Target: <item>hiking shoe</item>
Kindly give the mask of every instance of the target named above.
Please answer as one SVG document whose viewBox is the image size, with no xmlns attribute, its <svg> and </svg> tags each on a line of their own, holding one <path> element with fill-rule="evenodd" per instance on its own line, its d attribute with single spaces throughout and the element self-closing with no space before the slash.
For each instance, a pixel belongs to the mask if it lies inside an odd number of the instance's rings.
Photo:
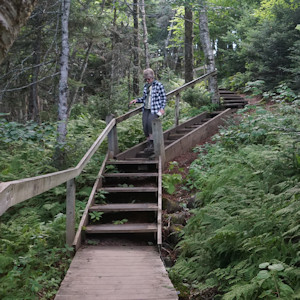
<svg viewBox="0 0 300 300">
<path fill-rule="evenodd" d="M 151 140 L 147 142 L 147 146 L 144 150 L 145 153 L 149 155 L 154 153 L 154 148 L 153 141 Z"/>
</svg>

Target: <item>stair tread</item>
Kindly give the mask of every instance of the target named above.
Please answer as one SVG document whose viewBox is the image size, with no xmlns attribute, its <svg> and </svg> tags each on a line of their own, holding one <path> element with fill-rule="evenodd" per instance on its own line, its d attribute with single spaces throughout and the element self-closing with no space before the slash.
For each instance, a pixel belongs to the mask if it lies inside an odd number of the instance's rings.
<svg viewBox="0 0 300 300">
<path fill-rule="evenodd" d="M 102 187 L 101 190 L 108 192 L 157 192 L 158 190 L 158 188 L 156 187 Z"/>
<path fill-rule="evenodd" d="M 111 161 L 107 161 L 107 164 L 121 164 L 119 165 L 125 164 L 126 166 L 126 164 L 130 165 L 139 164 L 157 164 L 158 162 L 158 160 L 140 160 L 137 159 L 133 160 L 119 160 Z"/>
<path fill-rule="evenodd" d="M 102 175 L 105 177 L 115 178 L 118 177 L 157 177 L 158 175 L 159 174 L 155 172 L 143 173 L 133 172 L 131 173 L 106 173 Z"/>
<path fill-rule="evenodd" d="M 157 230 L 157 224 L 153 223 L 126 223 L 124 224 L 108 224 L 90 225 L 86 226 L 86 233 L 129 233 L 148 232 L 156 232 Z"/>
<path fill-rule="evenodd" d="M 88 210 L 92 211 L 155 211 L 158 209 L 158 205 L 155 203 L 114 203 L 116 204 L 110 204 L 94 205 Z"/>
</svg>

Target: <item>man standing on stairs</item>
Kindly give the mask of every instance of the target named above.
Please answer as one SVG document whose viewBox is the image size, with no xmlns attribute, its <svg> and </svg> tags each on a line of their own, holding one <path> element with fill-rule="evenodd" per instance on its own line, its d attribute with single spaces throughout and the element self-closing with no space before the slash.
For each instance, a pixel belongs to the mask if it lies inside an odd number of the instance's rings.
<svg viewBox="0 0 300 300">
<path fill-rule="evenodd" d="M 146 153 L 151 154 L 154 152 L 153 138 L 152 133 L 152 120 L 159 117 L 165 113 L 164 109 L 166 104 L 166 95 L 165 90 L 163 84 L 154 79 L 154 71 L 149 68 L 144 70 L 143 75 L 144 73 L 144 79 L 145 83 L 143 91 L 143 96 L 134 100 L 130 101 L 130 104 L 139 103 L 144 103 L 143 110 L 142 120 L 143 130 L 145 135 L 147 139 L 147 146 L 145 150 Z"/>
</svg>

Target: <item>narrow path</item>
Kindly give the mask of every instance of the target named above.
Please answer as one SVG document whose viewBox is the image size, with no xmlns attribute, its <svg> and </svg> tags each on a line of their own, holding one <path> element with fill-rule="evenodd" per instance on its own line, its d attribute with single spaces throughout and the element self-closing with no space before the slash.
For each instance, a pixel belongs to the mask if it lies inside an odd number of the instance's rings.
<svg viewBox="0 0 300 300">
<path fill-rule="evenodd" d="M 97 299 L 106 300 L 172 300 L 178 299 L 177 293 L 174 288 L 163 265 L 156 247 L 152 246 L 91 246 L 80 248 L 77 252 L 56 296 L 55 300 L 93 300 Z"/>
</svg>

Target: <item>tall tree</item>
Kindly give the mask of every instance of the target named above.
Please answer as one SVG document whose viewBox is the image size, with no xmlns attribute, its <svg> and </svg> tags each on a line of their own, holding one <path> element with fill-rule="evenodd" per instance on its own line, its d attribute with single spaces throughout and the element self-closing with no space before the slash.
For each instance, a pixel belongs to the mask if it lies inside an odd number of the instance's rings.
<svg viewBox="0 0 300 300">
<path fill-rule="evenodd" d="M 185 6 L 185 40 L 184 44 L 185 58 L 185 83 L 189 82 L 193 80 L 193 28 L 193 12 L 190 6 Z"/>
<path fill-rule="evenodd" d="M 43 10 L 40 9 L 35 15 L 32 21 L 33 25 L 37 29 L 35 39 L 33 45 L 32 66 L 33 64 L 32 75 L 32 80 L 31 91 L 29 99 L 29 108 L 28 115 L 29 119 L 38 122 L 40 121 L 39 115 L 40 111 L 39 106 L 39 96 L 38 89 L 39 85 L 38 82 L 40 70 L 41 58 L 41 52 L 42 32 L 42 28 Z"/>
<path fill-rule="evenodd" d="M 143 27 L 143 37 L 145 56 L 145 62 L 146 68 L 149 68 L 150 66 L 150 58 L 148 40 L 148 33 L 146 19 L 145 5 L 145 1 L 144 0 L 140 0 L 141 2 L 140 4 L 142 17 Z"/>
<path fill-rule="evenodd" d="M 139 67 L 140 63 L 139 52 L 139 7 L 138 0 L 133 0 L 133 15 L 134 25 L 133 46 L 133 92 L 136 97 L 139 93 Z"/>
<path fill-rule="evenodd" d="M 204 4 L 200 9 L 199 14 L 199 20 L 200 38 L 202 46 L 206 61 L 207 67 L 208 72 L 211 72 L 215 70 L 215 62 L 213 50 L 211 43 L 208 25 L 207 8 L 208 7 Z M 218 88 L 217 80 L 216 76 L 214 76 L 209 78 L 209 90 L 212 94 L 212 103 L 218 104 L 220 100 L 220 98 Z"/>
<path fill-rule="evenodd" d="M 67 130 L 67 115 L 68 93 L 68 74 L 69 42 L 69 29 L 68 25 L 70 9 L 70 0 L 62 0 L 62 14 L 61 18 L 62 34 L 62 44 L 60 64 L 61 66 L 60 72 L 59 91 L 58 116 L 58 125 L 57 129 L 58 135 L 57 140 L 56 159 L 60 166 L 64 166 L 64 148 L 66 140 Z"/>
<path fill-rule="evenodd" d="M 1 19 L 0 26 L 0 64 L 5 56 L 7 52 L 13 43 L 17 36 L 22 26 L 23 26 L 33 10 L 35 5 L 37 4 L 37 0 L 25 0 L 21 1 L 17 0 L 3 0 L 0 6 L 0 21 Z"/>
</svg>

